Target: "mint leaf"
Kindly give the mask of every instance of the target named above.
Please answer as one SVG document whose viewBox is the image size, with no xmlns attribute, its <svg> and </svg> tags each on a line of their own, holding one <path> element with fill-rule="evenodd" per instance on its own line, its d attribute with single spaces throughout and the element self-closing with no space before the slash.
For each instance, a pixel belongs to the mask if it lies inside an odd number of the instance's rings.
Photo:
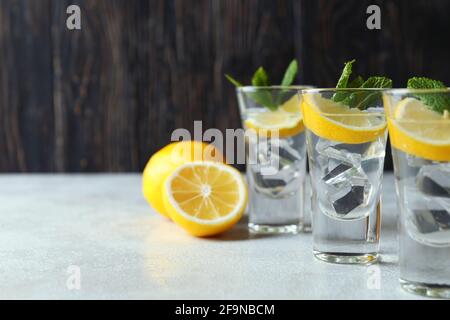
<svg viewBox="0 0 450 320">
<path fill-rule="evenodd" d="M 345 63 L 344 68 L 336 86 L 336 88 L 347 88 L 350 77 L 351 77 L 353 65 L 356 61 L 355 59 Z M 339 102 L 345 99 L 348 95 L 347 93 L 343 92 L 338 92 L 333 95 L 332 100 L 336 102 Z"/>
<path fill-rule="evenodd" d="M 375 76 L 367 79 L 360 87 L 361 88 L 392 88 L 392 85 L 393 83 L 391 79 L 386 77 Z"/>
<path fill-rule="evenodd" d="M 363 85 L 364 81 L 364 79 L 360 76 L 358 76 L 348 84 L 348 88 L 358 88 Z"/>
<path fill-rule="evenodd" d="M 289 65 L 286 71 L 282 80 L 281 86 L 289 86 L 293 83 L 298 72 L 298 63 L 296 59 L 294 59 Z"/>
<path fill-rule="evenodd" d="M 352 108 L 357 108 L 361 110 L 367 109 L 371 107 L 375 107 L 376 102 L 380 101 L 381 97 L 381 92 L 360 91 L 356 91 L 351 93 L 351 94 L 341 102 L 345 104 Z M 377 76 L 368 78 L 359 88 L 392 88 L 392 80 L 388 78 L 384 77 L 379 77 Z"/>
<path fill-rule="evenodd" d="M 414 94 L 420 100 L 430 109 L 437 112 L 442 113 L 446 110 L 450 111 L 450 97 L 445 94 L 432 93 L 428 94 Z M 414 77 L 409 79 L 407 84 L 407 88 L 412 89 L 445 89 L 446 87 L 444 83 L 440 81 L 427 78 L 423 77 Z"/>
<path fill-rule="evenodd" d="M 269 78 L 266 72 L 263 67 L 261 67 L 257 69 L 252 78 L 252 85 L 255 86 L 269 86 Z"/>
<path fill-rule="evenodd" d="M 261 91 L 257 91 L 249 94 L 250 97 L 257 103 L 273 111 L 275 111 L 278 107 L 278 106 L 273 100 L 272 93 L 268 91 L 262 90 Z"/>
<path fill-rule="evenodd" d="M 271 92 L 263 90 L 258 91 L 258 90 L 251 94 L 252 99 L 257 103 L 271 110 L 276 110 L 277 106 L 273 99 Z M 252 85 L 257 87 L 264 86 L 270 86 L 269 78 L 264 68 L 260 66 L 254 74 L 252 78 Z"/>
<path fill-rule="evenodd" d="M 336 88 L 347 88 L 348 82 L 352 73 L 352 69 L 353 65 L 356 61 L 354 58 L 352 61 L 346 62 L 340 78 L 338 81 Z"/>
<path fill-rule="evenodd" d="M 407 88 L 412 89 L 435 89 L 446 88 L 445 84 L 443 82 L 436 80 L 431 79 L 424 77 L 413 77 L 408 80 L 407 84 Z"/>
<path fill-rule="evenodd" d="M 227 74 L 225 74 L 225 76 L 228 80 L 230 82 L 237 87 L 239 87 L 243 86 L 240 82 L 234 79 L 234 78 Z"/>
</svg>

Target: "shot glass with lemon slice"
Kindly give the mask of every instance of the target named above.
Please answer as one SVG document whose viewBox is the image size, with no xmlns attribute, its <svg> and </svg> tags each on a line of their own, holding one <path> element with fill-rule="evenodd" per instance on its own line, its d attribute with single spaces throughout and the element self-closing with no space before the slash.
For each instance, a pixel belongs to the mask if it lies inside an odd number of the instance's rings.
<svg viewBox="0 0 450 320">
<path fill-rule="evenodd" d="M 336 263 L 368 264 L 377 261 L 379 246 L 381 210 L 381 190 L 387 131 L 381 92 L 381 89 L 309 89 L 301 91 L 303 118 L 305 127 L 312 188 L 313 244 L 314 255 L 320 260 Z"/>
<path fill-rule="evenodd" d="M 450 113 L 450 89 L 444 88 L 431 90 L 421 89 L 401 89 L 391 90 L 384 93 L 385 106 L 391 142 L 395 173 L 398 209 L 400 214 L 399 233 L 400 246 L 399 257 L 401 286 L 407 291 L 433 297 L 450 298 Z"/>
<path fill-rule="evenodd" d="M 297 92 L 304 87 L 275 87 L 257 87 L 249 86 L 237 88 L 237 92 L 242 121 L 246 131 L 246 161 L 249 196 L 249 230 L 254 233 L 296 233 L 301 230 L 308 230 L 311 225 L 310 219 L 304 209 L 306 161 L 306 150 L 303 120 L 300 105 L 300 98 Z"/>
</svg>

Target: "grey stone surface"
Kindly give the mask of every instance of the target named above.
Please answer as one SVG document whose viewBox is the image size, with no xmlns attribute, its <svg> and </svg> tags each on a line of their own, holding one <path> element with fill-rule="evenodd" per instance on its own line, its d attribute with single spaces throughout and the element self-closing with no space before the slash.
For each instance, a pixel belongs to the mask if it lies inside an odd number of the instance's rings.
<svg viewBox="0 0 450 320">
<path fill-rule="evenodd" d="M 385 179 L 381 250 L 382 258 L 380 263 L 373 267 L 333 265 L 315 260 L 311 252 L 312 238 L 310 234 L 252 237 L 247 232 L 245 218 L 231 231 L 217 238 L 200 239 L 189 236 L 175 224 L 153 212 L 141 195 L 140 175 L 0 175 L 0 299 L 259 299 L 414 299 L 419 297 L 401 291 L 398 281 L 397 249 L 393 175 L 388 174 Z M 69 266 L 79 266 L 81 273 L 81 290 L 69 290 L 67 286 Z M 373 288 L 373 275 L 380 274 L 380 289 Z"/>
</svg>

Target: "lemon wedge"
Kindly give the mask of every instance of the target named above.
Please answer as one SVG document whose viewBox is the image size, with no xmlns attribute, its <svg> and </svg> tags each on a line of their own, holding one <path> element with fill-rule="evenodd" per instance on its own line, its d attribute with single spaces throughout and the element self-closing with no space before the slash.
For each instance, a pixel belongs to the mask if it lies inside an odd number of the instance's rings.
<svg viewBox="0 0 450 320">
<path fill-rule="evenodd" d="M 385 134 L 386 130 L 386 123 L 384 113 L 380 112 L 365 112 L 358 109 L 350 108 L 343 104 L 324 98 L 317 94 L 304 94 L 302 104 L 303 116 L 303 120 L 306 127 L 320 137 L 331 140 L 352 144 L 358 144 L 372 141 Z"/>
<path fill-rule="evenodd" d="M 196 236 L 209 236 L 221 233 L 229 229 L 241 219 L 247 202 L 247 189 L 241 173 L 229 165 L 217 162 L 202 161 L 198 162 L 187 163 L 181 166 L 166 179 L 163 191 L 163 199 L 166 210 L 173 221 L 182 227 L 189 233 Z"/>
<path fill-rule="evenodd" d="M 247 114 L 247 120 L 245 120 L 244 124 L 246 128 L 254 129 L 259 134 L 265 134 L 270 135 L 272 131 L 277 131 L 280 138 L 281 137 L 287 137 L 296 135 L 304 130 L 301 111 L 300 107 L 300 103 L 298 95 L 294 95 L 286 102 L 274 111 L 268 110 L 249 112 Z"/>
<path fill-rule="evenodd" d="M 393 109 L 393 117 L 388 117 L 388 123 L 391 142 L 394 147 L 403 151 L 422 158 L 438 161 L 450 161 L 450 116 L 448 110 L 442 114 L 431 110 L 419 100 L 412 98 L 405 98 L 396 104 Z"/>
</svg>

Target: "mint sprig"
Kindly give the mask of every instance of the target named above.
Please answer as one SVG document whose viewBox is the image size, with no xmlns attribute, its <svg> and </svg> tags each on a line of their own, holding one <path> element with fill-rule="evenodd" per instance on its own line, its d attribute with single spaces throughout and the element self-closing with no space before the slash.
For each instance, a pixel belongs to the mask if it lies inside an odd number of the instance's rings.
<svg viewBox="0 0 450 320">
<path fill-rule="evenodd" d="M 366 80 L 360 76 L 358 76 L 351 81 L 350 80 L 353 70 L 353 65 L 357 60 L 351 60 L 353 61 L 346 62 L 344 68 L 336 86 L 336 88 L 344 89 L 363 88 L 392 88 L 392 80 L 386 77 L 374 76 L 370 77 Z M 344 91 L 335 93 L 332 98 L 333 101 L 342 103 L 349 106 L 351 108 L 357 108 L 361 110 L 364 110 L 374 106 L 377 101 L 379 101 L 381 95 L 380 92 L 360 91 L 350 92 L 351 90 L 348 92 Z"/>
<path fill-rule="evenodd" d="M 271 92 L 266 90 L 255 90 L 255 92 L 250 93 L 249 96 L 257 103 L 273 111 L 275 111 L 282 103 L 290 98 L 286 94 L 290 92 L 281 92 L 278 96 L 274 98 Z M 283 87 L 292 85 L 298 72 L 298 63 L 295 59 L 291 61 L 284 74 L 281 84 Z M 258 87 L 266 87 L 271 85 L 269 77 L 267 73 L 263 67 L 259 67 L 253 75 L 251 82 L 253 86 Z M 225 76 L 234 86 L 239 87 L 243 86 L 240 82 L 228 74 L 225 74 Z"/>
<path fill-rule="evenodd" d="M 420 100 L 430 109 L 437 112 L 443 114 L 445 110 L 450 111 L 450 98 L 447 94 L 433 93 L 427 94 L 415 94 L 414 96 Z M 443 82 L 423 77 L 414 77 L 409 79 L 407 84 L 407 88 L 412 89 L 444 89 L 447 87 Z"/>
</svg>

